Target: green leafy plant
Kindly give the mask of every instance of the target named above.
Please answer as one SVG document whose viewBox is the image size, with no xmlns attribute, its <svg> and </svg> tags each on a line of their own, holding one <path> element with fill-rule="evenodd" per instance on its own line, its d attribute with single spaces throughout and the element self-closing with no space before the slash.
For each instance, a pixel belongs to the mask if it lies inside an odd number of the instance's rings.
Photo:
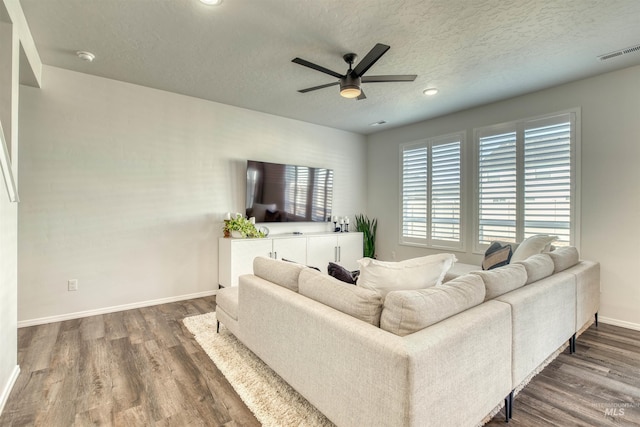
<svg viewBox="0 0 640 427">
<path fill-rule="evenodd" d="M 243 237 L 248 238 L 264 238 L 265 234 L 262 232 L 257 230 L 254 224 L 248 219 L 240 215 L 229 220 L 225 220 L 224 223 L 225 223 L 223 231 L 227 234 L 231 234 L 232 231 L 236 231 L 240 233 Z"/>
<path fill-rule="evenodd" d="M 375 243 L 377 228 L 377 219 L 370 219 L 364 215 L 355 215 L 356 225 L 357 231 L 362 232 L 363 235 L 364 257 L 375 258 Z"/>
</svg>

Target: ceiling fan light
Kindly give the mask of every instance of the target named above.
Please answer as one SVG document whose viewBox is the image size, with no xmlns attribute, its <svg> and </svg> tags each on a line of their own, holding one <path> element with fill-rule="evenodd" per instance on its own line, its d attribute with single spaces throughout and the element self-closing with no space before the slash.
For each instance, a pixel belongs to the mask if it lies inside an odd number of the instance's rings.
<svg viewBox="0 0 640 427">
<path fill-rule="evenodd" d="M 357 97 L 361 95 L 361 90 L 358 86 L 352 85 L 354 86 L 348 85 L 350 86 L 342 86 L 340 92 L 341 97 L 352 99 Z"/>
<path fill-rule="evenodd" d="M 429 88 L 428 88 L 423 91 L 423 94 L 427 96 L 431 96 L 435 95 L 439 92 L 437 88 L 433 87 Z"/>
</svg>

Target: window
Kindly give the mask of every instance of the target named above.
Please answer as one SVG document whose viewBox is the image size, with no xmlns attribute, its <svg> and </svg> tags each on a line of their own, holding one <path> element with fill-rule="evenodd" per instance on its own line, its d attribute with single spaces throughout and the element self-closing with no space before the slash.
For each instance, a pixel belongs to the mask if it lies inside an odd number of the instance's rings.
<svg viewBox="0 0 640 427">
<path fill-rule="evenodd" d="M 578 147 L 576 133 L 576 111 L 543 118 L 478 129 L 475 133 L 477 178 L 475 251 L 482 251 L 492 240 L 499 240 L 516 242 L 536 234 L 550 234 L 559 236 L 558 245 L 576 244 L 576 193 L 577 178 L 575 158 Z"/>
<path fill-rule="evenodd" d="M 401 234 L 401 244 L 460 249 L 463 243 L 461 220 L 462 216 L 461 193 L 461 149 L 464 139 L 464 132 L 406 144 L 401 146 Z"/>
</svg>

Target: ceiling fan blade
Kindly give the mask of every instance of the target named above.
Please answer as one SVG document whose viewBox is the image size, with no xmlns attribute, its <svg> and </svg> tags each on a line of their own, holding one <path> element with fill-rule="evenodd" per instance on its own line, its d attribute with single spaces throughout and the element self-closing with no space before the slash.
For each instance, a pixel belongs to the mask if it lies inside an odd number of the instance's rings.
<svg viewBox="0 0 640 427">
<path fill-rule="evenodd" d="M 367 54 L 358 64 L 353 71 L 353 73 L 356 77 L 360 77 L 383 55 L 390 49 L 390 46 L 378 43 Z"/>
<path fill-rule="evenodd" d="M 337 78 L 340 78 L 344 77 L 344 76 L 334 71 L 328 69 L 319 65 L 315 64 L 300 58 L 296 57 L 291 61 L 293 62 L 303 66 L 309 67 L 310 68 L 330 75 Z"/>
<path fill-rule="evenodd" d="M 364 92 L 364 91 L 361 90 L 361 94 L 355 99 L 358 100 L 362 100 L 367 98 Z"/>
<path fill-rule="evenodd" d="M 410 82 L 416 79 L 417 75 L 383 75 L 379 76 L 366 76 L 361 79 L 362 83 L 385 82 Z"/>
<path fill-rule="evenodd" d="M 301 93 L 306 93 L 312 91 L 325 88 L 327 87 L 334 86 L 339 84 L 339 82 L 335 82 L 327 84 L 326 84 L 308 88 L 300 90 L 297 91 Z"/>
</svg>

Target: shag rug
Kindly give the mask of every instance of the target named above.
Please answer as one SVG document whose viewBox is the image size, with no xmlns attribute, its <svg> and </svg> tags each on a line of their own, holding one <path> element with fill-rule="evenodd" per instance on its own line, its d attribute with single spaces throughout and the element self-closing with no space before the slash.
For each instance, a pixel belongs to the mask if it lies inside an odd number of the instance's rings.
<svg viewBox="0 0 640 427">
<path fill-rule="evenodd" d="M 285 427 L 289 426 L 322 427 L 335 426 L 330 421 L 238 340 L 221 323 L 220 334 L 216 333 L 216 317 L 214 312 L 202 315 L 184 318 L 183 323 L 194 336 L 196 340 L 215 364 L 259 422 L 266 427 Z"/>
<path fill-rule="evenodd" d="M 335 425 L 328 419 L 239 341 L 221 323 L 220 333 L 216 333 L 216 319 L 215 312 L 184 318 L 183 323 L 194 336 L 196 340 L 227 379 L 242 400 L 262 425 L 266 427 L 331 427 Z M 552 354 L 514 390 L 514 395 L 518 394 L 530 381 L 566 349 L 569 344 L 565 344 Z M 479 425 L 484 425 L 502 410 L 504 402 L 495 407 Z M 593 322 L 589 322 L 576 335 L 581 335 Z"/>
</svg>

